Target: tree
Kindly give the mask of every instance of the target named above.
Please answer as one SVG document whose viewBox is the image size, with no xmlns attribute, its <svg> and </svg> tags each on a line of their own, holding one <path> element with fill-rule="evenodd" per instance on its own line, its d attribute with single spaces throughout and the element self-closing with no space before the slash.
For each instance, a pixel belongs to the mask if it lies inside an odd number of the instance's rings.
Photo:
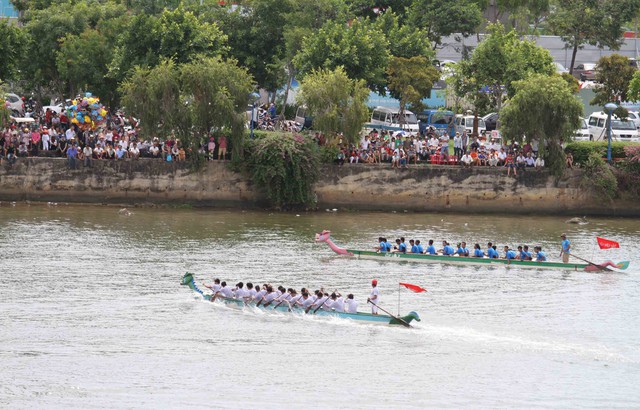
<svg viewBox="0 0 640 410">
<path fill-rule="evenodd" d="M 245 69 L 238 67 L 235 61 L 225 61 L 218 57 L 202 59 L 180 65 L 171 60 L 165 60 L 153 68 L 143 67 L 136 67 L 133 74 L 120 86 L 122 101 L 128 112 L 140 119 L 142 135 L 150 138 L 158 136 L 166 137 L 174 133 L 189 148 L 196 149 L 202 141 L 202 136 L 212 128 L 229 131 L 235 160 L 241 157 L 242 151 L 241 147 L 246 125 L 245 113 L 250 93 L 254 86 L 251 78 Z"/>
<path fill-rule="evenodd" d="M 609 56 L 604 56 L 599 59 L 596 72 L 596 81 L 601 84 L 594 89 L 595 96 L 590 103 L 592 105 L 603 105 L 609 102 L 615 102 L 619 104 L 624 101 L 628 101 L 627 94 L 630 84 L 637 70 L 630 63 L 628 58 L 619 54 L 613 54 Z"/>
<path fill-rule="evenodd" d="M 364 80 L 354 80 L 349 78 L 342 66 L 332 70 L 328 69 L 315 70 L 303 79 L 298 96 L 299 103 L 304 104 L 314 118 L 314 127 L 327 134 L 342 133 L 349 142 L 353 143 L 357 141 L 359 133 L 368 117 L 369 113 L 366 103 L 369 93 Z"/>
<path fill-rule="evenodd" d="M 400 23 L 400 19 L 392 10 L 388 10 L 375 20 L 375 24 L 385 35 L 389 44 L 389 52 L 391 56 L 409 58 L 417 56 L 422 56 L 427 57 L 429 64 L 435 56 L 435 53 L 431 46 L 427 33 L 423 30 L 407 24 L 403 25 Z"/>
<path fill-rule="evenodd" d="M 439 78 L 439 72 L 429 62 L 426 57 L 420 56 L 410 58 L 394 57 L 391 60 L 387 69 L 388 81 L 388 87 L 392 96 L 400 100 L 400 116 L 402 121 L 404 118 L 404 112 L 407 104 L 410 104 L 414 110 L 421 108 L 422 105 L 421 100 L 429 96 L 433 85 Z"/>
<path fill-rule="evenodd" d="M 467 37 L 475 32 L 482 22 L 482 13 L 477 3 L 471 0 L 415 0 L 410 7 L 409 16 L 409 20 L 413 26 L 425 30 L 429 39 L 432 44 L 434 49 L 441 45 L 442 37 L 448 36 L 454 33 L 460 33 L 463 37 Z"/>
<path fill-rule="evenodd" d="M 542 156 L 546 153 L 548 165 L 556 176 L 560 176 L 565 168 L 565 158 L 561 143 L 571 141 L 573 133 L 580 125 L 580 117 L 583 113 L 583 106 L 581 102 L 572 92 L 566 81 L 559 76 L 547 76 L 536 74 L 528 78 L 514 83 L 515 95 L 503 109 L 500 114 L 502 132 L 509 139 L 522 142 L 524 135 L 529 140 L 534 139 L 538 141 Z"/>
<path fill-rule="evenodd" d="M 6 105 L 5 96 L 6 90 L 3 83 L 0 80 L 0 126 L 5 127 L 10 120 L 10 116 L 11 114 L 9 110 Z"/>
<path fill-rule="evenodd" d="M 23 55 L 26 45 L 27 37 L 21 28 L 10 24 L 5 20 L 0 20 L 0 54 L 2 57 L 2 64 L 0 64 L 0 80 L 6 80 L 13 79 L 17 73 L 21 56 Z"/>
<path fill-rule="evenodd" d="M 632 80 L 630 81 L 628 90 L 627 94 L 627 98 L 632 101 L 636 101 L 640 100 L 640 71 L 636 71 L 633 75 Z"/>
<path fill-rule="evenodd" d="M 373 19 L 383 17 L 392 7 L 394 11 L 400 18 L 405 19 L 407 15 L 409 8 L 412 4 L 412 0 L 346 0 L 351 10 L 357 17 L 369 18 Z"/>
<path fill-rule="evenodd" d="M 577 51 L 587 43 L 601 48 L 607 47 L 616 51 L 624 41 L 623 32 L 623 25 L 637 15 L 640 8 L 640 0 L 558 0 L 547 20 L 550 28 L 553 33 L 560 36 L 565 43 L 566 48 L 572 49 L 572 55 L 569 70 L 573 73 Z"/>
<path fill-rule="evenodd" d="M 294 63 L 303 75 L 311 73 L 315 70 L 322 69 L 333 70 L 341 66 L 349 78 L 353 79 L 364 80 L 370 89 L 384 92 L 386 83 L 385 72 L 389 60 L 388 43 L 383 33 L 369 22 L 356 20 L 349 26 L 340 22 L 330 21 L 324 24 L 316 34 L 305 38 L 302 49 L 294 59 Z"/>
<path fill-rule="evenodd" d="M 513 96 L 514 92 L 513 83 L 536 73 L 546 75 L 552 75 L 555 71 L 552 58 L 549 51 L 538 46 L 532 41 L 520 40 L 514 29 L 508 32 L 500 23 L 488 25 L 489 36 L 479 44 L 471 56 L 470 63 L 460 67 L 466 70 L 463 74 L 475 78 L 480 86 L 491 95 L 491 105 L 499 112 L 502 105 L 503 96 L 505 92 L 509 96 Z"/>
<path fill-rule="evenodd" d="M 202 57 L 225 56 L 228 52 L 227 37 L 216 24 L 204 21 L 182 7 L 178 7 L 174 10 L 166 10 L 159 16 L 140 14 L 135 16 L 119 38 L 112 63 L 109 72 L 109 76 L 119 81 L 123 80 L 136 65 L 153 67 L 165 59 L 172 59 L 179 64 L 194 61 Z"/>
</svg>

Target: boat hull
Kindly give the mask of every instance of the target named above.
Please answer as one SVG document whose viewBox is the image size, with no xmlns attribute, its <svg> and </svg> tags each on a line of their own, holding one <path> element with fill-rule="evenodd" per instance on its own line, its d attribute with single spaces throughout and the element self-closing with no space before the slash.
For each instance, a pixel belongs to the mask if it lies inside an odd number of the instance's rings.
<svg viewBox="0 0 640 410">
<path fill-rule="evenodd" d="M 359 259 L 368 259 L 384 261 L 405 261 L 410 262 L 433 263 L 458 264 L 461 265 L 496 266 L 515 267 L 533 269 L 544 269 L 584 271 L 588 264 L 578 263 L 544 262 L 513 260 L 467 257 L 421 254 L 382 252 L 357 250 L 347 249 L 348 254 Z"/>
<path fill-rule="evenodd" d="M 379 324 L 388 324 L 395 325 L 399 324 L 397 320 L 391 316 L 382 314 L 376 315 L 363 312 L 352 313 L 338 312 L 331 310 L 318 309 L 307 314 L 315 315 L 315 316 L 332 317 Z M 213 303 L 222 303 L 232 307 L 241 308 L 257 308 L 266 311 L 274 311 L 298 314 L 306 314 L 303 308 L 297 307 L 290 308 L 286 303 L 279 304 L 272 304 L 268 306 L 258 306 L 253 302 L 246 302 L 240 299 L 220 297 L 216 297 Z M 183 278 L 181 284 L 187 286 L 207 301 L 212 301 L 213 295 L 207 294 L 198 288 L 191 273 L 186 273 Z M 413 320 L 421 320 L 415 311 L 400 318 L 408 324 Z"/>
</svg>

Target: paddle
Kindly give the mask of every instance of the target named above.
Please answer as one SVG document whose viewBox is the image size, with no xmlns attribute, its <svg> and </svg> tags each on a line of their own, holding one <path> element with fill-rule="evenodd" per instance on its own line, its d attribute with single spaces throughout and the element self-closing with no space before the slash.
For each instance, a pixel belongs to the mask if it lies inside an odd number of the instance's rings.
<svg viewBox="0 0 640 410">
<path fill-rule="evenodd" d="M 323 307 L 330 298 L 331 297 L 327 297 L 327 299 L 319 306 L 313 311 L 313 314 L 315 314 L 319 309 Z"/>
<path fill-rule="evenodd" d="M 284 302 L 288 300 L 284 299 L 281 301 L 273 307 L 274 310 Z M 289 309 L 290 311 L 290 308 Z"/>
<path fill-rule="evenodd" d="M 605 266 L 598 265 L 594 263 L 580 257 L 572 253 L 570 253 L 570 256 L 572 256 L 587 263 L 596 267 L 601 270 L 612 271 L 610 272 L 615 272 L 614 270 L 609 268 Z"/>
<path fill-rule="evenodd" d="M 373 302 L 369 300 L 367 302 L 372 304 L 374 306 L 381 310 L 393 318 L 397 320 L 402 324 L 407 327 L 412 328 L 412 326 L 404 320 L 401 318 L 396 316 L 382 308 Z"/>
</svg>

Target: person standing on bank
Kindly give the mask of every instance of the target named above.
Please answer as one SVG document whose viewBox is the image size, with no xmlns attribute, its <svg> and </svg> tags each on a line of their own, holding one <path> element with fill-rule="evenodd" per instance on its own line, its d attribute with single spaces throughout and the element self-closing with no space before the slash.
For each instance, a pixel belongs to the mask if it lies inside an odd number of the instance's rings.
<svg viewBox="0 0 640 410">
<path fill-rule="evenodd" d="M 379 304 L 380 297 L 380 293 L 379 290 L 377 286 L 377 280 L 375 279 L 373 280 L 372 281 L 372 289 L 370 293 L 370 295 L 367 301 L 372 303 L 371 307 L 373 316 L 378 314 L 378 308 L 379 307 L 375 306 Z"/>
<path fill-rule="evenodd" d="M 569 263 L 570 252 L 571 246 L 570 241 L 567 239 L 566 234 L 563 233 L 561 236 L 562 240 L 561 245 L 562 249 L 560 255 L 562 258 L 563 263 Z"/>
</svg>

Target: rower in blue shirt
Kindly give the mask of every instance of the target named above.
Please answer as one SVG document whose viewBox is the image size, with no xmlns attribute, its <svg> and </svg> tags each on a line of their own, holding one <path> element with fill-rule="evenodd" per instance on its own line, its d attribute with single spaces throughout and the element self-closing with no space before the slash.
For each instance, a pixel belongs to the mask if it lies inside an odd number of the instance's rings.
<svg viewBox="0 0 640 410">
<path fill-rule="evenodd" d="M 466 246 L 466 242 L 462 242 L 462 243 L 458 245 L 458 249 L 456 250 L 455 254 L 459 254 L 457 255 L 467 257 L 469 256 L 469 251 L 467 247 Z"/>
<path fill-rule="evenodd" d="M 562 257 L 563 263 L 568 263 L 570 254 L 571 246 L 570 242 L 567 238 L 566 234 L 563 233 L 561 236 L 562 241 L 561 243 L 562 249 L 560 255 Z"/>
<path fill-rule="evenodd" d="M 383 237 L 379 237 L 378 240 L 379 244 L 378 245 L 375 249 L 379 252 L 385 252 L 386 250 L 386 246 L 385 241 Z"/>
<path fill-rule="evenodd" d="M 436 250 L 433 244 L 433 240 L 429 240 L 429 245 L 426 250 L 425 252 L 426 254 L 435 255 L 437 254 Z"/>
<path fill-rule="evenodd" d="M 402 241 L 400 239 L 396 239 L 396 247 L 395 251 L 399 253 L 406 253 L 407 249 L 407 245 Z"/>
<path fill-rule="evenodd" d="M 523 247 L 523 250 L 520 255 L 520 259 L 523 260 L 532 260 L 532 254 L 529 250 L 528 244 Z"/>
<path fill-rule="evenodd" d="M 446 256 L 452 256 L 455 254 L 455 250 L 448 242 L 444 241 L 443 240 L 443 245 L 442 254 Z"/>
<path fill-rule="evenodd" d="M 505 255 L 505 259 L 510 260 L 515 259 L 517 255 L 515 251 L 511 250 L 508 246 L 505 246 L 504 249 Z"/>
<path fill-rule="evenodd" d="M 474 257 L 478 257 L 483 258 L 484 256 L 484 254 L 482 250 L 481 249 L 480 245 L 476 243 L 474 246 L 473 258 Z"/>
<path fill-rule="evenodd" d="M 541 246 L 538 246 L 534 248 L 534 249 L 536 253 L 536 259 L 538 262 L 542 262 L 547 261 L 546 254 L 542 251 Z"/>
<path fill-rule="evenodd" d="M 410 252 L 413 253 L 420 253 L 418 249 L 418 247 L 413 239 L 412 239 L 408 242 L 410 242 Z"/>
<path fill-rule="evenodd" d="M 487 257 L 492 258 L 498 259 L 499 258 L 499 254 L 498 253 L 492 245 L 492 244 L 490 241 L 488 244 L 487 254 L 486 252 Z"/>
<path fill-rule="evenodd" d="M 420 244 L 420 240 L 416 240 L 415 242 L 417 247 L 417 253 L 421 253 L 420 254 L 424 253 L 424 249 L 422 245 Z"/>
<path fill-rule="evenodd" d="M 392 250 L 392 246 L 390 242 L 385 238 L 383 238 L 385 242 L 385 251 L 387 252 L 391 252 Z"/>
</svg>

